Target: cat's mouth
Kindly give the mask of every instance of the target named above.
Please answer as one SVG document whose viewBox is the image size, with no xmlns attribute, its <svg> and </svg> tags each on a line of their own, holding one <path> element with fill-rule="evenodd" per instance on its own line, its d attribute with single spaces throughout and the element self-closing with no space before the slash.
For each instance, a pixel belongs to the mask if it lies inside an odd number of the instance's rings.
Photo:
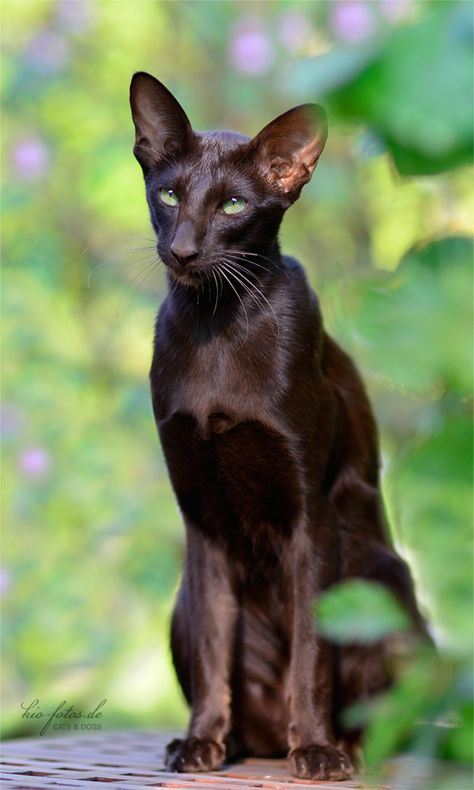
<svg viewBox="0 0 474 790">
<path fill-rule="evenodd" d="M 202 270 L 195 268 L 188 267 L 184 268 L 177 268 L 173 266 L 167 266 L 173 278 L 183 286 L 197 288 L 203 283 L 204 279 Z"/>
</svg>

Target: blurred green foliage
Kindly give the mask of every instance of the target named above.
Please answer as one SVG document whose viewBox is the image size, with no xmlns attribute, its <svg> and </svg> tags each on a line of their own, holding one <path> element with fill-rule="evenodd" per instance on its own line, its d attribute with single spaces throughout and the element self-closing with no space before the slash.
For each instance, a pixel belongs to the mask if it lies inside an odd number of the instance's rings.
<svg viewBox="0 0 474 790">
<path fill-rule="evenodd" d="M 320 597 L 316 603 L 315 612 L 319 629 L 328 639 L 335 643 L 352 643 L 373 644 L 393 633 L 404 630 L 409 626 L 408 616 L 388 590 L 381 585 L 356 579 L 351 579 L 340 583 Z"/>
<path fill-rule="evenodd" d="M 65 699 L 87 706 L 107 697 L 104 725 L 182 725 L 186 714 L 169 662 L 167 630 L 183 547 L 183 532 L 155 434 L 147 385 L 154 314 L 164 291 L 163 273 L 155 258 L 140 171 L 131 153 L 133 135 L 127 96 L 131 73 L 143 69 L 155 74 L 178 96 L 196 128 L 233 128 L 252 135 L 278 113 L 303 101 L 319 101 L 329 108 L 331 137 L 315 177 L 282 226 L 282 249 L 301 258 L 320 297 L 327 327 L 353 354 L 364 373 L 378 415 L 383 449 L 385 494 L 396 544 L 413 567 L 421 600 L 441 649 L 439 658 L 423 653 L 403 667 L 399 684 L 375 706 L 366 750 L 373 763 L 400 746 L 461 761 L 469 756 L 472 570 L 471 566 L 471 354 L 472 230 L 472 15 L 467 3 L 394 0 L 311 2 L 96 2 L 4 1 L 1 6 L 4 35 L 3 246 L 3 512 L 5 524 L 0 582 L 4 603 L 4 733 L 10 735 L 28 731 L 18 706 L 38 697 L 46 710 Z M 443 729 L 418 723 L 449 715 L 457 726 Z M 461 788 L 454 772 L 445 786 Z"/>
<path fill-rule="evenodd" d="M 346 70 L 339 76 L 340 53 L 333 50 L 319 62 L 298 64 L 297 71 L 299 89 L 322 90 L 332 76 L 333 87 L 329 96 L 329 105 L 341 118 L 368 123 L 391 153 L 400 173 L 411 175 L 433 174 L 471 161 L 473 127 L 472 108 L 473 80 L 472 43 L 472 9 L 467 3 L 442 0 L 436 3 L 436 12 L 427 13 L 408 27 L 399 26 L 377 42 L 372 42 L 372 50 L 365 48 L 350 52 L 351 61 L 346 60 Z"/>
</svg>

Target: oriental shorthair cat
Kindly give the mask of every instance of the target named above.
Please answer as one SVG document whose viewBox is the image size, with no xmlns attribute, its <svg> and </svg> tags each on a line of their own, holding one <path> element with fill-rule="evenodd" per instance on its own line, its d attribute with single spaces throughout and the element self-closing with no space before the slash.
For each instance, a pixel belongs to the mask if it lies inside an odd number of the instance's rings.
<svg viewBox="0 0 474 790">
<path fill-rule="evenodd" d="M 327 139 L 327 121 L 322 107 L 312 104 L 295 107 L 270 122 L 253 139 L 231 131 L 196 132 L 175 97 L 156 78 L 140 71 L 131 83 L 131 106 L 136 135 L 134 153 L 143 170 L 151 220 L 157 236 L 157 252 L 166 269 L 169 289 L 157 318 L 150 378 L 154 413 L 171 481 L 186 529 L 186 552 L 182 579 L 172 619 L 171 638 L 174 666 L 192 712 L 186 737 L 169 743 L 165 763 L 170 771 L 210 771 L 238 755 L 288 755 L 292 772 L 299 778 L 344 780 L 352 775 L 351 755 L 362 732 L 345 729 L 340 714 L 348 705 L 377 692 L 389 685 L 390 645 L 333 647 L 319 635 L 312 605 L 318 594 L 342 579 L 357 577 L 381 583 L 391 590 L 411 616 L 415 633 L 424 631 L 408 569 L 392 547 L 384 519 L 379 480 L 379 452 L 376 426 L 363 383 L 352 360 L 325 331 L 318 302 L 298 261 L 281 253 L 277 236 L 282 218 L 313 174 Z"/>
</svg>

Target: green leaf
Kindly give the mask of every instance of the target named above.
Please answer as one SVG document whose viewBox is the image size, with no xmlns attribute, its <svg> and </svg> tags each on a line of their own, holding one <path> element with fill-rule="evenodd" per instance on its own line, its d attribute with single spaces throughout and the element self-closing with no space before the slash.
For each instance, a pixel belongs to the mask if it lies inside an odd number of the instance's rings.
<svg viewBox="0 0 474 790">
<path fill-rule="evenodd" d="M 418 24 L 401 26 L 390 35 L 379 49 L 370 48 L 334 51 L 306 63 L 306 79 L 301 78 L 302 67 L 299 63 L 295 68 L 296 91 L 311 86 L 317 99 L 329 105 L 330 113 L 350 122 L 365 123 L 377 133 L 391 152 L 400 174 L 431 174 L 444 171 L 472 161 L 473 122 L 472 107 L 473 78 L 472 15 L 469 3 L 437 2 Z"/>
<path fill-rule="evenodd" d="M 408 28 L 400 28 L 387 43 L 380 56 L 358 81 L 333 98 L 339 109 L 367 122 L 380 133 L 393 153 L 398 169 L 404 174 L 429 174 L 442 171 L 472 160 L 473 121 L 471 108 L 472 88 L 472 37 L 468 34 L 472 26 L 471 12 L 466 4 L 441 3 L 420 23 Z M 346 105 L 349 98 L 351 110 Z"/>
<path fill-rule="evenodd" d="M 408 617 L 387 589 L 376 583 L 359 580 L 349 580 L 338 585 L 322 595 L 316 603 L 316 614 L 318 629 L 331 640 L 340 643 L 373 643 L 392 633 L 407 628 L 409 624 Z"/>
<path fill-rule="evenodd" d="M 413 392 L 428 392 L 441 389 L 465 395 L 470 394 L 472 378 L 472 355 L 469 343 L 459 341 L 470 336 L 472 324 L 472 310 L 470 296 L 473 284 L 472 263 L 473 248 L 471 239 L 459 237 L 442 239 L 423 248 L 410 250 L 402 260 L 397 270 L 389 276 L 382 278 L 362 295 L 359 328 L 366 341 L 362 349 L 366 366 L 389 379 L 397 386 Z"/>
<path fill-rule="evenodd" d="M 459 718 L 459 723 L 448 731 L 443 748 L 443 756 L 460 762 L 473 763 L 474 727 L 474 710 L 472 702 L 466 701 L 460 708 L 458 712 Z"/>
<path fill-rule="evenodd" d="M 452 683 L 453 668 L 452 663 L 438 656 L 434 650 L 422 648 L 400 675 L 397 681 L 388 691 L 371 701 L 364 746 L 364 755 L 367 766 L 381 765 L 389 755 L 400 749 L 416 752 L 433 753 L 437 744 L 449 730 L 435 725 L 439 719 L 445 719 L 447 715 L 456 705 Z"/>
</svg>

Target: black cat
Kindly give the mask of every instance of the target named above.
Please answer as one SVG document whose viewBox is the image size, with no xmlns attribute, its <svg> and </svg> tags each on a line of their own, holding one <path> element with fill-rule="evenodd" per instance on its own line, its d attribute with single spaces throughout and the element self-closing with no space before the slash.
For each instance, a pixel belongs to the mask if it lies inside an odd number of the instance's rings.
<svg viewBox="0 0 474 790">
<path fill-rule="evenodd" d="M 187 545 L 183 576 L 172 621 L 172 651 L 178 678 L 192 710 L 187 737 L 168 745 L 166 767 L 178 771 L 211 770 L 236 754 L 275 755 L 288 752 L 293 774 L 306 779 L 345 779 L 353 773 L 349 752 L 361 733 L 343 731 L 339 713 L 348 704 L 384 688 L 390 681 L 387 665 L 388 645 L 346 647 L 336 652 L 319 636 L 311 608 L 316 595 L 341 578 L 360 577 L 386 584 L 409 611 L 416 631 L 424 632 L 407 567 L 393 550 L 384 519 L 379 484 L 378 435 L 368 398 L 352 360 L 324 331 L 319 306 L 298 261 L 280 254 L 278 232 L 283 215 L 312 175 L 325 144 L 328 128 L 324 111 L 316 105 L 302 105 L 282 114 L 252 139 L 230 131 L 194 132 L 181 106 L 162 84 L 146 73 L 136 73 L 131 84 L 131 108 L 136 131 L 135 155 L 143 169 L 152 224 L 158 236 L 158 254 L 167 268 L 170 289 L 157 318 L 151 378 L 154 413 L 175 494 L 185 522 Z"/>
</svg>

